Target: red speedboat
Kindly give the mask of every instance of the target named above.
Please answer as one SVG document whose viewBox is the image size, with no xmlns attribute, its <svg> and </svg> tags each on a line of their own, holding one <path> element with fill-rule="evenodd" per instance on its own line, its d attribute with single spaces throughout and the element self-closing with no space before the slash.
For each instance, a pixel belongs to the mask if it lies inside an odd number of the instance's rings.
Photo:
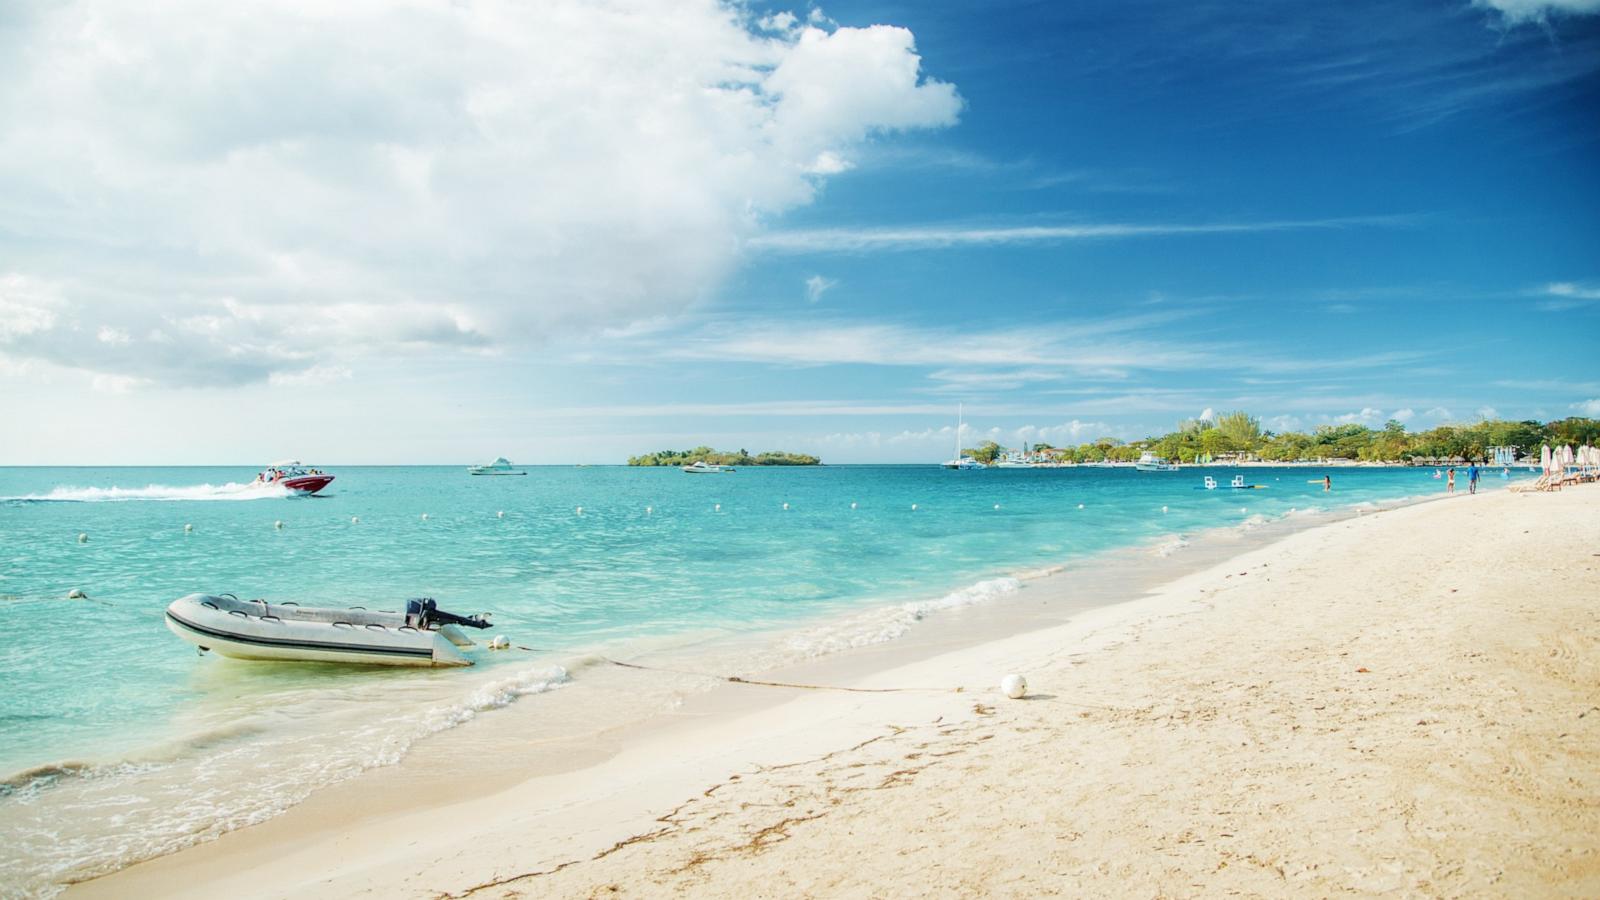
<svg viewBox="0 0 1600 900">
<path fill-rule="evenodd" d="M 297 460 L 289 460 L 271 464 L 257 476 L 256 482 L 260 484 L 272 484 L 279 485 L 296 494 L 314 494 L 321 490 L 334 480 L 334 476 L 315 468 L 306 467 Z"/>
</svg>

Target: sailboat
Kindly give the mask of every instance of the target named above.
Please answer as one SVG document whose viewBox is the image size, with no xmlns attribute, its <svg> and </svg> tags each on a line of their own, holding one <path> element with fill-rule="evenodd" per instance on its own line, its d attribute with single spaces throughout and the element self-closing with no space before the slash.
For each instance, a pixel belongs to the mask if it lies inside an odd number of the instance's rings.
<svg viewBox="0 0 1600 900">
<path fill-rule="evenodd" d="M 961 447 L 961 438 L 964 426 L 962 405 L 958 404 L 958 425 L 955 435 L 955 457 L 941 464 L 943 468 L 959 470 L 981 470 L 987 467 L 970 456 L 963 455 Z"/>
</svg>

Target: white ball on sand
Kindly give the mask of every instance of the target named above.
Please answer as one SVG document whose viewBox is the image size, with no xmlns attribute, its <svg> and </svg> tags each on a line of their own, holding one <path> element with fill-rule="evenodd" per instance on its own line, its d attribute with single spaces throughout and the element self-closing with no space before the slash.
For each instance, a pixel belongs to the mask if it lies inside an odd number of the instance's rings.
<svg viewBox="0 0 1600 900">
<path fill-rule="evenodd" d="M 489 648 L 493 650 L 500 650 L 509 649 L 510 645 L 507 637 L 501 635 L 493 638 L 489 643 Z"/>
<path fill-rule="evenodd" d="M 1002 680 L 1000 686 L 1002 692 L 1010 699 L 1021 699 L 1027 694 L 1027 681 L 1021 674 L 1008 674 Z"/>
<path fill-rule="evenodd" d="M 66 598 L 69 599 L 88 599 L 88 595 L 81 589 L 73 588 L 67 593 Z"/>
<path fill-rule="evenodd" d="M 77 542 L 82 543 L 87 543 L 89 539 L 87 533 L 79 533 L 77 536 Z"/>
</svg>

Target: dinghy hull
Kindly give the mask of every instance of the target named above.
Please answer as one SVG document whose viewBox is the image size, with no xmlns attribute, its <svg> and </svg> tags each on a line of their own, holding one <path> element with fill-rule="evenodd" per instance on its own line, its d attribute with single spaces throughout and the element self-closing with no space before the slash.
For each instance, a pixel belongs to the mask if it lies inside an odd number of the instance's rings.
<svg viewBox="0 0 1600 900">
<path fill-rule="evenodd" d="M 192 594 L 174 601 L 166 610 L 165 623 L 174 634 L 197 647 L 234 659 L 323 662 L 369 665 L 421 667 L 471 666 L 472 662 L 439 630 L 412 628 L 404 614 L 356 609 L 341 610 L 267 604 L 263 601 L 241 601 L 231 597 Z"/>
</svg>

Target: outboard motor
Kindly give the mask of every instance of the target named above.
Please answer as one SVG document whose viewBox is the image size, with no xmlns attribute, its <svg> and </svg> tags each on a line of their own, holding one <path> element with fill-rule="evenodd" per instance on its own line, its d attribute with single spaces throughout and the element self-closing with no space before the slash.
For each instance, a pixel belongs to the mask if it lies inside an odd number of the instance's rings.
<svg viewBox="0 0 1600 900">
<path fill-rule="evenodd" d="M 472 616 L 462 616 L 437 609 L 436 601 L 430 598 L 418 598 L 407 601 L 406 618 L 407 624 L 420 630 L 436 630 L 439 626 L 452 624 L 481 629 L 490 628 L 491 624 L 484 615 Z"/>
</svg>

